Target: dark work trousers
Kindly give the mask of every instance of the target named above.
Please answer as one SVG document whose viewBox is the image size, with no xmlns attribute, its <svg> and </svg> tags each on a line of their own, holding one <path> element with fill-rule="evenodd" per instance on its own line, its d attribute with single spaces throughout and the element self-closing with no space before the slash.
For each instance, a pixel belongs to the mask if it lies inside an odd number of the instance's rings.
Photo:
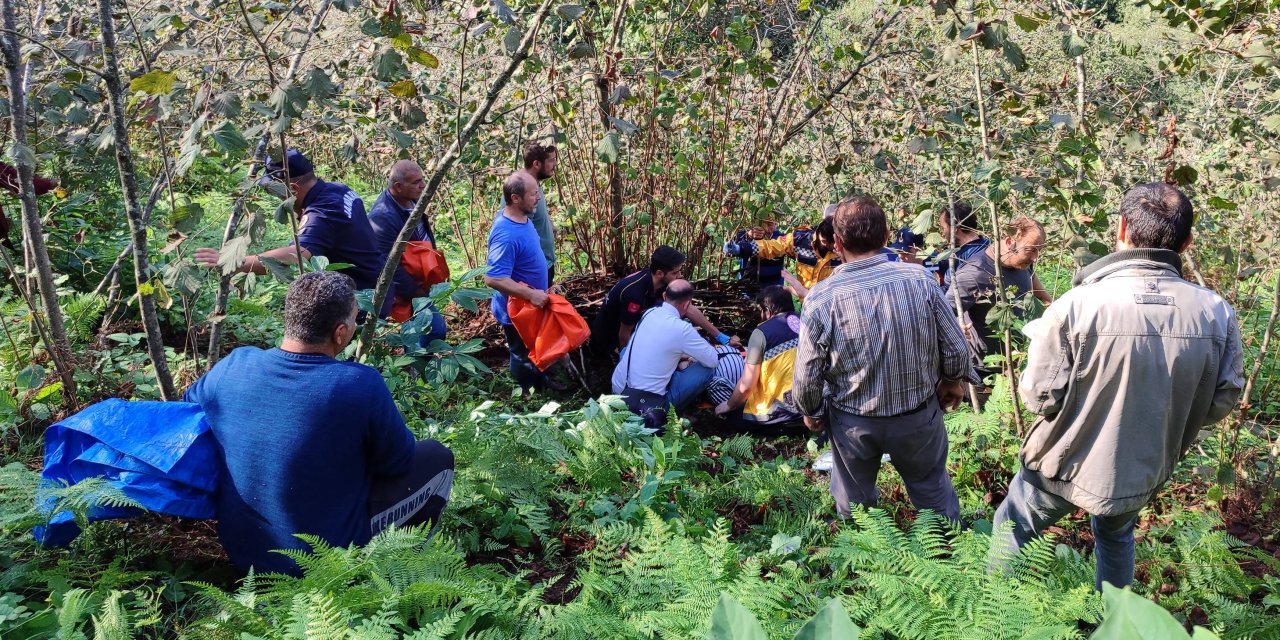
<svg viewBox="0 0 1280 640">
<path fill-rule="evenodd" d="M 371 520 L 371 530 L 374 535 L 393 524 L 400 528 L 431 522 L 434 527 L 447 503 L 453 482 L 454 468 L 454 456 L 451 450 L 436 440 L 421 440 L 416 443 L 411 469 L 403 475 L 376 478 L 371 486 L 368 503 Z"/>
<path fill-rule="evenodd" d="M 860 416 L 833 409 L 828 413 L 829 431 L 834 453 L 830 489 L 840 515 L 849 516 L 851 502 L 869 507 L 877 503 L 879 495 L 876 481 L 883 453 L 889 453 L 892 464 L 902 478 L 912 502 L 917 509 L 930 509 L 953 520 L 960 519 L 958 498 L 946 469 L 948 440 L 943 421 L 943 414 L 935 398 L 931 397 L 921 408 L 898 416 L 886 417 Z"/>
<path fill-rule="evenodd" d="M 509 368 L 513 379 L 518 386 L 526 390 L 540 390 L 546 387 L 547 383 L 546 375 L 529 359 L 529 351 L 513 324 L 501 324 L 510 353 L 509 360 Z"/>
</svg>

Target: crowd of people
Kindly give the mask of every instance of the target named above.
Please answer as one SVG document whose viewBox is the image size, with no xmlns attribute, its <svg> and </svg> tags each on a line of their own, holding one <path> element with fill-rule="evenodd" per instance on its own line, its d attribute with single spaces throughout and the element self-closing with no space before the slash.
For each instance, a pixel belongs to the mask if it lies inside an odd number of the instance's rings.
<svg viewBox="0 0 1280 640">
<path fill-rule="evenodd" d="M 723 245 L 725 254 L 741 259 L 740 277 L 752 288 L 759 321 L 745 343 L 717 327 L 698 309 L 682 252 L 664 245 L 653 251 L 647 267 L 620 279 L 608 292 L 592 323 L 589 350 L 612 366 L 611 390 L 659 433 L 668 423 L 668 411 L 685 412 L 699 402 L 736 427 L 795 425 L 831 441 L 830 490 L 840 514 L 877 504 L 877 474 L 886 456 L 902 478 L 913 505 L 960 520 L 960 505 L 947 469 L 948 441 L 942 415 L 983 384 L 987 356 L 1002 353 L 1004 337 L 992 312 L 1006 302 L 1012 315 L 1025 319 L 1026 360 L 1018 390 L 1028 409 L 1040 415 L 1021 449 L 1022 466 L 997 514 L 993 566 L 1077 507 L 1091 513 L 1101 581 L 1124 586 L 1133 576 L 1133 533 L 1139 509 L 1156 495 L 1201 428 L 1224 417 L 1242 390 L 1241 344 L 1235 313 L 1220 296 L 1182 279 L 1180 255 L 1192 242 L 1193 209 L 1187 197 L 1172 186 L 1156 183 L 1134 187 L 1121 200 L 1115 252 L 1076 274 L 1072 289 L 1053 301 L 1034 270 L 1047 238 L 1042 224 L 1022 216 L 1007 223 L 997 244 L 986 238 L 971 207 L 957 201 L 939 210 L 937 224 L 950 248 L 923 258 L 924 238 L 910 229 L 893 229 L 875 199 L 854 196 L 827 207 L 819 223 L 783 233 L 770 223 L 738 234 Z M 437 520 L 454 477 L 452 454 L 437 441 L 414 441 L 376 369 L 335 359 L 354 335 L 357 317 L 354 291 L 372 287 L 424 187 L 421 168 L 407 160 L 390 167 L 388 184 L 367 216 L 361 197 L 345 185 L 318 179 L 307 157 L 291 150 L 268 166 L 268 179 L 286 182 L 301 222 L 296 244 L 245 257 L 239 270 L 265 273 L 264 258 L 288 263 L 316 255 L 351 265 L 340 272 L 311 272 L 291 283 L 285 306 L 285 338 L 278 349 L 237 348 L 187 391 L 186 399 L 204 407 L 227 461 L 219 532 L 233 561 L 247 568 L 292 571 L 292 560 L 267 551 L 300 546 L 293 532 L 315 533 L 332 544 L 361 543 L 385 526 Z M 557 389 L 560 384 L 531 361 L 528 346 L 507 315 L 510 298 L 543 308 L 555 291 L 555 238 L 540 183 L 555 175 L 556 148 L 532 143 L 524 153 L 524 166 L 506 178 L 489 237 L 485 284 L 494 290 L 490 311 L 503 329 L 513 381 L 524 390 Z M 389 304 L 423 296 L 430 287 L 398 269 Z M 429 306 L 432 320 L 423 340 L 444 339 L 444 323 Z M 436 244 L 426 219 L 414 230 L 413 241 Z M 219 251 L 200 248 L 196 260 L 216 268 Z M 301 394 L 307 401 L 275 405 L 267 399 Z M 1033 298 L 1048 306 L 1040 319 L 1030 320 Z"/>
</svg>

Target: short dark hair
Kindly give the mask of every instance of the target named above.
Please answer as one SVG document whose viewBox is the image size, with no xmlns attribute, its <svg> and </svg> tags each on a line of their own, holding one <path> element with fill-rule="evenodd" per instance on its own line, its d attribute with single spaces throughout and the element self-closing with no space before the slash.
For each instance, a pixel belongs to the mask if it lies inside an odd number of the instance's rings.
<svg viewBox="0 0 1280 640">
<path fill-rule="evenodd" d="M 790 313 L 796 313 L 792 294 L 781 286 L 771 285 L 761 290 L 757 295 L 755 301 L 757 306 L 766 314 L 770 316 L 783 312 Z"/>
<path fill-rule="evenodd" d="M 882 209 L 875 200 L 867 196 L 858 196 L 845 199 L 838 204 L 835 216 L 834 229 L 845 250 L 854 253 L 867 253 L 884 247 L 888 234 L 888 229 L 886 217 Z"/>
<path fill-rule="evenodd" d="M 323 344 L 327 342 L 335 329 L 346 321 L 356 306 L 354 281 L 348 275 L 333 271 L 317 271 L 307 273 L 292 282 L 288 288 L 285 303 L 285 335 L 307 344 Z"/>
<path fill-rule="evenodd" d="M 827 240 L 834 240 L 834 223 L 833 218 L 826 218 L 815 228 L 816 235 Z"/>
<path fill-rule="evenodd" d="M 541 161 L 545 162 L 548 157 L 558 152 L 554 145 L 543 145 L 537 142 L 531 142 L 525 148 L 523 155 L 524 168 L 527 169 L 531 168 L 535 162 Z"/>
<path fill-rule="evenodd" d="M 1147 183 L 1131 188 L 1122 198 L 1119 211 L 1126 224 L 1128 234 L 1127 243 L 1134 248 L 1156 248 L 1180 251 L 1191 233 L 1194 222 L 1194 212 L 1191 202 L 1179 189 L 1164 183 Z"/>
<path fill-rule="evenodd" d="M 694 289 L 691 283 L 681 280 L 677 280 L 666 288 L 664 294 L 664 299 L 669 302 L 677 303 L 692 299 L 694 295 Z"/>
<path fill-rule="evenodd" d="M 523 175 L 517 172 L 507 177 L 503 184 L 503 195 L 505 204 L 512 204 L 515 198 L 524 196 L 526 191 L 526 183 Z"/>
<path fill-rule="evenodd" d="M 668 272 L 680 267 L 685 262 L 686 258 L 685 254 L 669 246 L 663 245 L 656 248 L 651 257 L 650 268 L 652 272 L 662 271 L 663 272 Z"/>
<path fill-rule="evenodd" d="M 951 226 L 976 231 L 980 230 L 978 218 L 970 205 L 966 202 L 957 200 L 952 202 L 950 206 L 943 209 L 939 214 L 945 216 Z"/>
</svg>

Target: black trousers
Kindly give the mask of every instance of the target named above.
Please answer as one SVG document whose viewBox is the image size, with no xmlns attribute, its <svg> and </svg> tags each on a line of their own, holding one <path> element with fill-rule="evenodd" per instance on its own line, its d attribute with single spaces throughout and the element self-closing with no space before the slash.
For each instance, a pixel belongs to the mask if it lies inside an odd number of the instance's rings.
<svg viewBox="0 0 1280 640">
<path fill-rule="evenodd" d="M 435 525 L 447 503 L 453 482 L 454 468 L 454 456 L 451 450 L 436 440 L 417 441 L 410 470 L 403 475 L 377 478 L 371 487 L 368 502 L 372 534 L 376 534 L 393 524 L 400 528 L 431 522 Z"/>
</svg>

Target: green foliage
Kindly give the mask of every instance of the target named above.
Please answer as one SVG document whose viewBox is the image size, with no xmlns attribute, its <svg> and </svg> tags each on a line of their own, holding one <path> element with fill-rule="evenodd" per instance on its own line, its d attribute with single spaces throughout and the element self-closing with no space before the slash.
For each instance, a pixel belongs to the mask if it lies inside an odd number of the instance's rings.
<svg viewBox="0 0 1280 640">
<path fill-rule="evenodd" d="M 867 631 L 903 638 L 1079 638 L 1078 622 L 1098 622 L 1101 612 L 1091 581 L 1062 580 L 1084 561 L 1071 553 L 1055 553 L 1053 540 L 1045 537 L 1026 546 L 1018 556 L 1006 559 L 1007 571 L 988 571 L 990 538 L 970 531 L 961 532 L 958 526 L 935 514 L 923 513 L 907 533 L 900 530 L 884 512 L 873 510 L 853 513 L 856 529 L 841 534 L 826 555 L 840 577 L 851 582 L 862 593 L 844 599 L 853 618 L 866 626 Z"/>
</svg>

